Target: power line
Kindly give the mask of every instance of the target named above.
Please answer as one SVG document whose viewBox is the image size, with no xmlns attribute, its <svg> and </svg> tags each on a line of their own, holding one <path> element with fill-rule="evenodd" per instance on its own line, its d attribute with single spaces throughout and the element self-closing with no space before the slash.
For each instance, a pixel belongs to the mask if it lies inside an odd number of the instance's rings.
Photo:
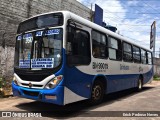
<svg viewBox="0 0 160 120">
<path fill-rule="evenodd" d="M 133 0 L 136 1 L 160 1 L 158 0 Z M 119 1 L 117 0 L 107 0 L 110 1 Z M 127 1 L 128 2 L 130 0 L 120 0 L 123 1 Z"/>
<path fill-rule="evenodd" d="M 132 5 L 134 6 L 130 5 L 127 7 L 139 7 L 137 8 L 141 7 L 145 7 L 146 6 L 135 5 L 137 6 Z M 107 8 L 116 7 L 123 7 L 121 6 L 107 6 Z M 156 7 L 160 7 L 160 6 L 156 6 Z"/>
<path fill-rule="evenodd" d="M 151 5 L 150 5 L 143 1 L 144 5 L 145 4 L 154 10 L 158 13 L 160 12 L 156 10 L 158 9 L 153 8 Z M 158 18 L 160 17 L 158 16 L 157 16 Z"/>
<path fill-rule="evenodd" d="M 145 26 L 150 26 L 150 25 L 142 25 L 142 24 L 131 25 L 131 24 L 116 24 L 116 25 L 127 25 L 127 26 L 132 26 L 133 27 L 133 26 L 142 26 L 145 27 Z M 116 16 L 118 16 L 119 19 L 124 20 L 127 19 L 127 18 L 121 18 L 121 17 L 119 17 L 117 14 Z M 108 12 L 105 13 L 107 13 L 110 12 L 111 13 L 110 11 L 107 10 Z M 110 17 L 114 19 L 114 17 Z M 113 15 L 115 15 L 114 13 Z M 143 19 L 142 21 L 144 21 Z M 129 29 L 131 29 L 130 27 Z M 126 12 L 123 12 L 126 13 Z M 107 17 L 104 17 L 107 18 Z M 128 18 L 128 19 L 130 19 Z M 139 11 L 139 10 L 138 10 Z M 133 19 L 133 18 L 132 19 Z M 135 18 L 134 19 L 135 19 Z M 136 18 L 137 19 L 137 18 Z"/>
<path fill-rule="evenodd" d="M 152 26 L 150 25 L 138 24 L 118 24 L 116 25 L 120 25 L 133 26 Z"/>
<path fill-rule="evenodd" d="M 139 19 L 137 17 L 135 18 L 118 18 L 123 20 L 128 19 L 134 19 L 132 20 L 137 19 Z M 106 16 L 108 17 L 103 17 L 106 18 L 113 18 L 115 17 Z M 159 20 L 159 18 L 154 18 L 154 20 Z"/>
<path fill-rule="evenodd" d="M 130 30 L 132 28 L 128 27 L 126 28 Z M 120 25 L 122 24 L 117 24 L 117 21 L 116 23 L 115 21 L 116 25 Z M 137 27 L 138 26 L 140 25 L 135 24 L 137 25 L 133 25 Z M 127 26 L 130 25 L 132 24 L 127 24 Z M 145 27 L 149 27 L 147 26 L 142 26 Z M 139 42 L 142 42 L 140 41 L 136 40 Z M 125 36 L 127 35 L 122 35 Z M 118 17 L 117 15 L 116 17 Z M 113 21 L 112 20 L 112 22 L 113 22 Z M 124 25 L 124 24 L 123 23 L 123 25 Z M 149 26 L 150 26 L 150 25 L 149 24 Z M 132 27 L 133 27 L 133 26 L 132 25 Z"/>
<path fill-rule="evenodd" d="M 160 14 L 160 13 L 151 13 L 143 12 L 139 13 L 141 12 L 136 13 L 130 12 L 109 12 L 112 13 L 125 14 L 123 13 L 127 14 L 125 13 L 137 14 Z M 105 8 L 104 10 L 106 10 Z"/>
<path fill-rule="evenodd" d="M 141 32 L 150 33 L 150 31 L 136 31 L 126 30 L 122 30 L 120 31 L 127 32 Z M 160 33 L 159 31 L 158 33 Z"/>
</svg>

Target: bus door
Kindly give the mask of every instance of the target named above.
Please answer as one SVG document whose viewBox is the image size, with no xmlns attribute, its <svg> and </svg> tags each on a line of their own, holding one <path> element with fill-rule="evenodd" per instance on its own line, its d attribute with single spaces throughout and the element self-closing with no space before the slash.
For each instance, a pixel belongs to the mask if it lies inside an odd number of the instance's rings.
<svg viewBox="0 0 160 120">
<path fill-rule="evenodd" d="M 76 92 L 80 95 L 84 97 L 88 97 L 90 94 L 90 89 L 86 87 L 88 83 L 89 84 L 91 80 L 90 78 L 89 80 L 89 75 L 87 75 L 87 69 L 90 65 L 91 61 L 90 36 L 91 29 L 86 26 L 83 25 L 72 21 L 68 21 L 67 30 L 67 46 L 66 50 L 67 54 L 66 56 L 67 62 L 65 74 L 66 78 L 66 86 L 74 92 Z M 84 70 L 81 70 L 82 69 Z"/>
</svg>

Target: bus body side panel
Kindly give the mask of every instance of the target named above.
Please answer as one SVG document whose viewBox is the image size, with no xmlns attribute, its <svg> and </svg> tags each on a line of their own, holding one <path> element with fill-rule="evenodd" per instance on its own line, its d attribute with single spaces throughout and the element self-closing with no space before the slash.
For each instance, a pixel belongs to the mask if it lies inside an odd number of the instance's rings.
<svg viewBox="0 0 160 120">
<path fill-rule="evenodd" d="M 95 78 L 99 75 L 105 75 L 107 83 L 106 81 L 107 86 L 106 93 L 110 93 L 135 87 L 137 87 L 137 85 L 140 75 L 144 76 L 143 77 L 143 84 L 145 84 L 151 80 L 153 75 L 153 69 L 152 65 L 135 64 L 131 63 L 120 62 L 116 61 L 106 60 L 96 59 L 92 58 L 92 61 L 90 65 L 86 68 L 85 66 L 77 67 L 78 70 L 86 75 L 90 75 L 94 77 L 91 77 L 92 80 L 90 81 L 89 79 L 88 84 L 90 82 L 91 86 L 94 82 Z M 105 72 L 98 72 L 102 70 L 97 69 L 93 69 L 92 66 L 93 66 L 92 64 L 93 62 L 104 63 L 108 64 L 108 69 L 105 70 Z M 120 69 L 121 65 L 128 66 L 129 69 L 122 70 Z M 144 70 L 141 71 L 139 70 L 140 68 Z M 81 76 L 84 76 L 82 73 Z M 89 77 L 87 78 L 88 80 L 89 78 Z"/>
<path fill-rule="evenodd" d="M 65 74 L 65 87 L 74 93 L 75 95 L 70 97 L 69 99 L 68 97 L 66 98 L 65 96 L 64 100 L 65 104 L 72 103 L 70 102 L 75 102 L 81 100 L 87 99 L 90 98 L 91 92 L 90 86 L 93 78 L 94 77 L 93 75 L 89 75 L 84 73 L 80 71 L 75 67 L 67 67 L 66 65 L 65 71 L 66 69 Z M 64 95 L 67 96 L 67 95 L 68 94 Z"/>
<path fill-rule="evenodd" d="M 75 94 L 75 95 L 72 96 L 70 95 L 70 98 L 66 98 L 64 97 L 64 103 L 65 104 L 82 100 L 87 99 L 91 97 L 91 91 L 92 87 L 91 87 L 94 82 L 94 81 L 98 76 L 102 76 L 100 74 L 94 75 L 87 74 L 79 70 L 75 67 L 66 67 L 65 78 L 65 87 Z M 105 92 L 106 94 L 109 93 L 115 92 L 127 89 L 132 88 L 137 86 L 138 79 L 140 75 L 141 74 L 117 74 L 113 75 L 106 75 L 106 83 L 107 88 Z M 148 82 L 152 77 L 152 69 L 146 73 L 143 75 L 148 77 L 144 77 L 144 84 Z M 66 95 L 64 91 L 64 96 L 66 96 L 68 96 L 69 93 L 66 92 Z M 65 100 L 65 99 L 69 99 L 67 100 Z"/>
<path fill-rule="evenodd" d="M 139 76 L 138 74 L 128 74 L 124 75 L 126 74 L 120 75 L 120 74 L 118 75 L 107 75 L 107 89 L 106 93 L 110 93 L 115 92 L 122 90 L 131 88 L 135 87 L 135 83 L 137 80 Z"/>
<path fill-rule="evenodd" d="M 152 67 L 148 72 L 143 74 L 143 78 L 144 76 L 143 80 L 143 84 L 145 84 L 153 80 L 153 73 L 154 75 L 153 69 L 153 65 Z"/>
<path fill-rule="evenodd" d="M 137 85 L 140 74 L 126 74 L 121 75 L 109 75 L 105 76 L 107 77 L 107 89 L 106 93 L 110 93 L 115 92 L 122 90 L 128 89 L 130 88 L 137 87 Z M 151 68 L 149 72 L 148 70 L 148 72 L 143 74 L 143 84 L 145 84 L 152 80 L 153 72 L 153 68 Z"/>
</svg>

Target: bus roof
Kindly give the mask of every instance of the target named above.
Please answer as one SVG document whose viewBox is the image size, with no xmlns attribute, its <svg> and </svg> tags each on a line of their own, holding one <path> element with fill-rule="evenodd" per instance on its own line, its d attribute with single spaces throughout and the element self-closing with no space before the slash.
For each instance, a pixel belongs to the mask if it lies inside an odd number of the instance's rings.
<svg viewBox="0 0 160 120">
<path fill-rule="evenodd" d="M 52 11 L 54 12 L 50 12 L 36 15 L 25 20 L 23 22 L 25 21 L 33 18 L 36 17 L 43 15 L 45 15 L 59 12 L 63 13 L 65 18 L 69 18 L 74 20 L 77 21 L 77 22 L 89 27 L 104 33 L 111 36 L 121 40 L 132 44 L 136 46 L 141 47 L 141 48 L 149 51 L 152 52 L 150 49 L 146 48 L 135 43 L 130 39 L 125 37 L 125 36 L 120 35 L 107 29 L 92 22 L 73 13 L 68 11 Z"/>
</svg>

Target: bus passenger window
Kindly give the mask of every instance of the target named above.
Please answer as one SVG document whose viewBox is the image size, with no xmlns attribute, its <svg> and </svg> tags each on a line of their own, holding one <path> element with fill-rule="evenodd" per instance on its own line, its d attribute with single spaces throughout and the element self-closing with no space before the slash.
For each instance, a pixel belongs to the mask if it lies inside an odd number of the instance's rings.
<svg viewBox="0 0 160 120">
<path fill-rule="evenodd" d="M 100 56 L 100 50 L 98 46 L 97 48 L 94 44 L 93 46 L 93 56 L 97 57 Z"/>
<path fill-rule="evenodd" d="M 113 60 L 118 60 L 118 61 L 122 60 L 122 56 L 121 45 L 121 41 L 111 37 L 110 36 L 108 40 L 109 54 L 109 58 Z"/>
<path fill-rule="evenodd" d="M 151 52 L 147 52 L 147 54 L 148 64 L 152 64 L 152 56 Z"/>
<path fill-rule="evenodd" d="M 98 58 L 102 58 L 103 59 L 107 58 L 107 43 L 106 36 L 103 34 L 93 30 L 92 33 L 92 53 L 93 57 Z"/>
<path fill-rule="evenodd" d="M 142 49 L 141 50 L 141 60 L 142 64 L 146 64 L 147 62 L 147 60 L 146 57 L 147 59 L 146 55 L 146 51 Z"/>
<path fill-rule="evenodd" d="M 135 63 L 141 63 L 140 50 L 140 48 L 135 46 L 133 46 L 133 59 Z"/>
<path fill-rule="evenodd" d="M 132 53 L 132 46 L 129 44 L 124 42 L 123 45 L 123 60 L 126 62 L 132 62 L 133 58 Z"/>
</svg>

